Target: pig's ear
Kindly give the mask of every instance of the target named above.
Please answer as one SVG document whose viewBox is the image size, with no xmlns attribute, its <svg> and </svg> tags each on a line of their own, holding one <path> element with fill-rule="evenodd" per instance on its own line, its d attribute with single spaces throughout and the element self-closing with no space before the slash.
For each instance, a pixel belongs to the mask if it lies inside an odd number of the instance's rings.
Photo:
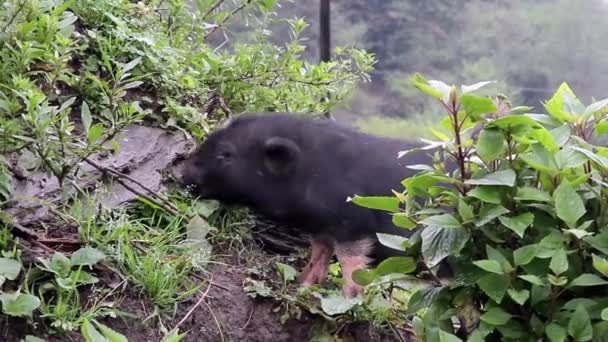
<svg viewBox="0 0 608 342">
<path fill-rule="evenodd" d="M 295 169 L 300 154 L 300 150 L 297 144 L 293 141 L 289 139 L 280 137 L 271 137 L 266 140 L 264 144 L 264 165 L 270 173 L 276 176 L 285 176 L 291 174 Z"/>
</svg>

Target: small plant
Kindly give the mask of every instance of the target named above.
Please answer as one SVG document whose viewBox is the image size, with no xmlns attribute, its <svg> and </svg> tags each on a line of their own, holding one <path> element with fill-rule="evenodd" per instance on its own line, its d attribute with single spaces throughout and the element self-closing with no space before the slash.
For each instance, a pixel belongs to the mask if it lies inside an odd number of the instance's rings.
<svg viewBox="0 0 608 342">
<path fill-rule="evenodd" d="M 456 276 L 449 280 L 436 279 L 412 295 L 407 313 L 418 313 L 413 323 L 417 335 L 427 340 L 474 341 L 493 340 L 516 341 L 551 340 L 599 341 L 608 336 L 608 234 L 607 222 L 608 148 L 592 145 L 592 138 L 607 133 L 608 99 L 584 106 L 566 84 L 562 84 L 553 97 L 543 104 L 548 114 L 531 114 L 528 107 L 512 107 L 503 97 L 492 98 L 474 94 L 489 81 L 461 87 L 451 86 L 416 75 L 412 80 L 416 87 L 440 103 L 446 114 L 440 123 L 441 129 L 433 131 L 439 141 L 428 141 L 426 148 L 439 148 L 435 155 L 437 162 L 402 182 L 405 190 L 392 197 L 357 197 L 354 204 L 389 212 L 395 225 L 406 229 L 421 228 L 410 238 L 379 236 L 383 245 L 408 251 L 434 273 L 442 262 L 449 262 Z M 356 281 L 367 285 L 386 272 L 401 274 L 404 279 L 414 270 L 414 257 L 387 260 L 374 270 L 356 272 Z M 455 166 L 453 173 L 446 173 L 446 161 Z M 474 126 L 482 128 L 477 136 L 472 134 Z M 396 266 L 385 269 L 385 263 Z"/>
</svg>

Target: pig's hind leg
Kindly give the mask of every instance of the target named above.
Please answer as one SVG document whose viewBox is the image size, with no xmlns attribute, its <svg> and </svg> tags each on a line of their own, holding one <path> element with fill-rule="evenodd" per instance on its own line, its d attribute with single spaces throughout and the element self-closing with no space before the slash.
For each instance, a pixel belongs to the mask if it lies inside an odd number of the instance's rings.
<svg viewBox="0 0 608 342">
<path fill-rule="evenodd" d="M 304 286 L 308 286 L 316 284 L 322 284 L 327 277 L 329 264 L 334 252 L 334 241 L 332 238 L 325 236 L 317 236 L 312 239 L 311 244 L 311 255 L 308 263 L 304 268 L 298 278 L 299 283 Z"/>
<path fill-rule="evenodd" d="M 367 238 L 363 238 L 358 240 L 345 242 L 340 242 L 336 244 L 336 255 L 341 266 L 344 282 L 342 291 L 344 295 L 349 298 L 355 297 L 363 293 L 363 287 L 355 282 L 352 277 L 353 272 L 359 269 L 366 269 L 372 260 L 368 257 L 371 253 L 374 245 L 374 240 Z"/>
</svg>

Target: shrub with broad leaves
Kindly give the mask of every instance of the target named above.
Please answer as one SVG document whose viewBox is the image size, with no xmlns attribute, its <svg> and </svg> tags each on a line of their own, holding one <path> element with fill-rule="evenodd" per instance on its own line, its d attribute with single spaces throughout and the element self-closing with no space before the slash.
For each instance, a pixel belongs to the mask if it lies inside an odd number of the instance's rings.
<svg viewBox="0 0 608 342">
<path fill-rule="evenodd" d="M 414 293 L 409 302 L 408 312 L 416 314 L 413 323 L 415 334 L 429 341 L 481 341 L 485 340 L 520 341 L 602 341 L 608 336 L 608 191 L 608 147 L 594 145 L 594 141 L 608 131 L 608 99 L 585 106 L 564 82 L 544 106 L 547 114 L 530 113 L 530 107 L 514 107 L 502 96 L 493 97 L 479 95 L 479 89 L 491 82 L 482 82 L 469 86 L 450 86 L 440 81 L 430 81 L 416 74 L 411 80 L 417 88 L 437 100 L 446 112 L 439 129 L 433 131 L 438 139 L 421 148 L 434 152 L 436 163 L 426 166 L 416 165 L 418 174 L 402 181 L 404 190 L 393 197 L 358 197 L 354 204 L 391 212 L 395 225 L 408 229 L 418 229 L 410 239 L 382 237 L 381 241 L 389 247 L 410 251 L 410 261 L 399 260 L 402 267 L 390 270 L 411 278 L 415 262 L 419 262 L 432 273 L 429 285 Z M 384 273 L 381 269 L 355 272 L 356 281 L 367 285 Z M 453 277 L 443 280 L 436 276 L 436 269 L 445 261 L 452 267 Z"/>
</svg>

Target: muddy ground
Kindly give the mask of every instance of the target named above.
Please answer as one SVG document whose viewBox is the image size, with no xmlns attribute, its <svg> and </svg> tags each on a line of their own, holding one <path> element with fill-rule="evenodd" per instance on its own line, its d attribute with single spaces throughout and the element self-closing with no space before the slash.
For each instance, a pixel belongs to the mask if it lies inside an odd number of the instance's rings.
<svg viewBox="0 0 608 342">
<path fill-rule="evenodd" d="M 197 304 L 203 292 L 178 305 L 174 313 L 163 321 L 166 328 L 171 329 L 180 322 L 180 332 L 189 332 L 184 341 L 349 341 L 395 341 L 389 333 L 370 327 L 367 323 L 343 325 L 324 330 L 325 318 L 304 312 L 299 318 L 281 322 L 282 307 L 280 302 L 262 298 L 252 298 L 243 289 L 246 280 L 252 276 L 251 268 L 274 269 L 275 260 L 285 261 L 292 248 L 286 242 L 294 236 L 291 232 L 266 233 L 265 245 L 258 240 L 247 241 L 245 255 L 233 249 L 215 246 L 214 250 L 219 250 L 207 271 L 200 279 L 212 279 L 212 283 L 203 301 Z M 116 155 L 95 155 L 90 158 L 93 163 L 83 164 L 80 171 L 81 179 L 79 186 L 84 189 L 95 188 L 93 184 L 108 177 L 107 169 L 117 170 L 137 182 L 122 177 L 122 184 L 113 182 L 105 190 L 104 205 L 111 207 L 121 206 L 143 193 L 164 191 L 166 175 L 174 171 L 184 157 L 195 145 L 180 132 L 169 132 L 160 128 L 132 125 L 118 140 L 120 148 Z M 16 169 L 20 170 L 13 180 L 17 195 L 7 213 L 14 217 L 13 233 L 22 239 L 26 248 L 24 252 L 25 262 L 32 261 L 33 256 L 48 256 L 55 250 L 70 251 L 79 240 L 77 226 L 57 221 L 47 204 L 60 204 L 66 197 L 65 191 L 52 176 L 22 167 L 23 157 L 14 157 Z M 158 319 L 154 317 L 152 304 L 136 288 L 128 288 L 114 298 L 117 308 L 133 317 L 102 319 L 103 323 L 124 334 L 131 342 L 160 341 L 162 337 Z M 3 315 L 0 318 L 0 341 L 14 342 L 30 333 L 40 337 L 49 329 L 41 320 L 30 323 Z M 117 283 L 116 274 L 106 269 L 97 269 L 102 284 L 109 285 Z M 44 337 L 49 341 L 83 341 L 78 332 L 62 337 Z M 334 332 L 339 329 L 339 340 L 324 337 L 319 331 Z M 297 267 L 302 267 L 305 260 L 299 259 Z M 85 302 L 87 298 L 86 291 L 80 301 Z"/>
</svg>

